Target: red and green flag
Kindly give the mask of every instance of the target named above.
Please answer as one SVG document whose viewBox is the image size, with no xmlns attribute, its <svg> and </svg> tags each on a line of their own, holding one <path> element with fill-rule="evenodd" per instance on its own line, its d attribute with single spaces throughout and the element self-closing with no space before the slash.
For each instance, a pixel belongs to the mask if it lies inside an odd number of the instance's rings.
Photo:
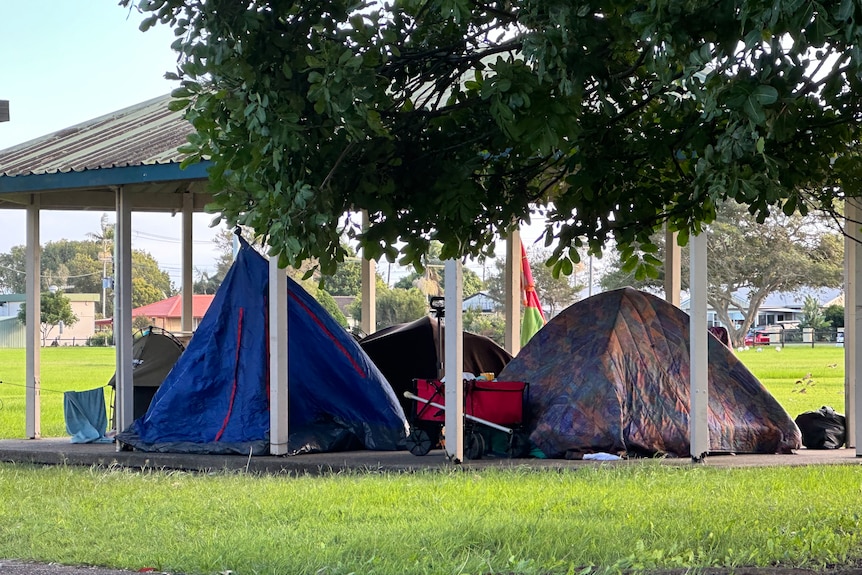
<svg viewBox="0 0 862 575">
<path fill-rule="evenodd" d="M 534 281 L 523 242 L 521 242 L 521 280 L 522 302 L 524 306 L 524 311 L 521 328 L 521 347 L 525 346 L 532 336 L 544 326 L 545 322 L 545 317 L 535 287 Z"/>
</svg>

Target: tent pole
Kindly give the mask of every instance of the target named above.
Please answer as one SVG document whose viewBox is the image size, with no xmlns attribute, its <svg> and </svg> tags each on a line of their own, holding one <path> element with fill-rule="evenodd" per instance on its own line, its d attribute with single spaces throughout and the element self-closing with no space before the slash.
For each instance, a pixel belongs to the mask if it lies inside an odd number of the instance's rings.
<svg viewBox="0 0 862 575">
<path fill-rule="evenodd" d="M 689 414 L 690 426 L 690 451 L 693 462 L 702 462 L 709 449 L 708 410 L 709 393 L 708 384 L 708 344 L 707 313 L 707 233 L 703 232 L 690 238 L 690 284 L 691 296 L 690 319 L 690 406 Z"/>
<path fill-rule="evenodd" d="M 445 397 L 446 453 L 454 462 L 459 463 L 464 460 L 464 440 L 463 349 L 463 320 L 462 316 L 463 294 L 463 272 L 461 260 L 446 260 L 445 265 L 445 307 L 446 327 L 450 335 L 445 341 Z"/>
</svg>

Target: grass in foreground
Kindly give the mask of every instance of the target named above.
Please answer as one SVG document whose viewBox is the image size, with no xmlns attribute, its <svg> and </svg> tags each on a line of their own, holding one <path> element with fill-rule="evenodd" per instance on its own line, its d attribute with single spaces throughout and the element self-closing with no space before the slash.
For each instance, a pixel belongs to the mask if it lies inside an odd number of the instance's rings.
<svg viewBox="0 0 862 575">
<path fill-rule="evenodd" d="M 323 477 L 253 477 L 229 474 L 204 475 L 56 467 L 41 468 L 0 464 L 0 557 L 210 574 L 231 570 L 238 575 L 265 573 L 375 574 L 522 573 L 572 573 L 589 566 L 600 572 L 679 567 L 801 566 L 814 567 L 852 562 L 861 558 L 862 470 L 857 465 L 810 468 L 722 469 L 694 466 L 671 467 L 645 462 L 640 465 L 559 471 L 430 472 L 414 474 L 348 474 Z"/>
</svg>

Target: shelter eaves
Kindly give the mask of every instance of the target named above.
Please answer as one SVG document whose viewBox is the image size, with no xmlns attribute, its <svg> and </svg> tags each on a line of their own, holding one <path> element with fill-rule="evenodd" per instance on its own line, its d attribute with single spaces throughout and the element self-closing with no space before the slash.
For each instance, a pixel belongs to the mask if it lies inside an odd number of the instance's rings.
<svg viewBox="0 0 862 575">
<path fill-rule="evenodd" d="M 30 194 L 39 192 L 41 208 L 46 209 L 113 209 L 115 204 L 114 192 L 117 186 L 126 186 L 133 199 L 133 209 L 141 211 L 170 211 L 182 208 L 182 192 L 191 192 L 195 195 L 194 210 L 201 210 L 210 197 L 205 192 L 208 162 L 201 162 L 181 171 L 180 166 L 183 156 L 178 149 L 194 129 L 180 111 L 171 111 L 168 106 L 172 98 L 168 94 L 0 151 L 0 208 L 23 207 L 28 204 Z"/>
</svg>

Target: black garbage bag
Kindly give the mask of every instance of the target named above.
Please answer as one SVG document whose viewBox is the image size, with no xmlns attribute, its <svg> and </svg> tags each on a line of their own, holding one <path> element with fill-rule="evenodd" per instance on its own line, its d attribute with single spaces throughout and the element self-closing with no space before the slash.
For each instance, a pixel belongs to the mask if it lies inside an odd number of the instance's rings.
<svg viewBox="0 0 862 575">
<path fill-rule="evenodd" d="M 806 412 L 798 415 L 795 421 L 802 435 L 802 444 L 809 449 L 834 449 L 841 448 L 846 440 L 846 425 L 844 415 L 837 413 L 831 406 L 823 406 L 819 410 Z"/>
</svg>

